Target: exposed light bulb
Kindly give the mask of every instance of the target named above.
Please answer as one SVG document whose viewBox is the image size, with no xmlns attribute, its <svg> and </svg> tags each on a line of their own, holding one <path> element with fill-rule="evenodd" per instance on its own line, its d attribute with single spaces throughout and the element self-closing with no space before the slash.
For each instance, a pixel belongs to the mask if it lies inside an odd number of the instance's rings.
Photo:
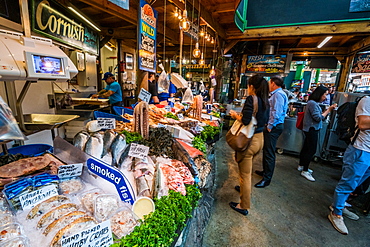
<svg viewBox="0 0 370 247">
<path fill-rule="evenodd" d="M 177 6 L 174 14 L 175 17 L 178 17 L 179 15 Z"/>
<path fill-rule="evenodd" d="M 195 45 L 195 49 L 193 51 L 193 55 L 195 58 L 199 58 L 201 54 L 201 52 L 199 48 L 199 44 L 198 41 Z"/>
<path fill-rule="evenodd" d="M 183 16 L 181 17 L 183 17 L 179 24 L 180 28 L 181 29 L 185 32 L 189 31 L 190 27 L 190 23 L 187 17 L 187 12 L 185 9 L 183 12 Z"/>
<path fill-rule="evenodd" d="M 205 60 L 203 58 L 203 53 L 201 53 L 201 59 L 199 61 L 200 66 L 201 65 L 205 64 Z"/>
<path fill-rule="evenodd" d="M 184 64 L 186 64 L 186 59 L 183 59 L 182 62 Z"/>
<path fill-rule="evenodd" d="M 212 36 L 211 43 L 212 44 L 214 44 L 214 38 Z"/>
<path fill-rule="evenodd" d="M 207 38 L 207 41 L 210 41 L 211 39 L 210 34 Z"/>
<path fill-rule="evenodd" d="M 200 36 L 202 36 L 202 38 L 205 34 L 204 30 L 202 29 L 200 32 Z"/>
<path fill-rule="evenodd" d="M 165 62 L 168 63 L 168 59 L 166 58 Z"/>
</svg>

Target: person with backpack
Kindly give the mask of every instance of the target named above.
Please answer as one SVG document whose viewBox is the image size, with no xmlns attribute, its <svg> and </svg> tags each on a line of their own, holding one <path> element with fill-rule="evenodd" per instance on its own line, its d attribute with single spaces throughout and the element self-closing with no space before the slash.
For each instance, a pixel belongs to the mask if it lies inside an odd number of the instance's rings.
<svg viewBox="0 0 370 247">
<path fill-rule="evenodd" d="M 327 217 L 337 231 L 345 235 L 349 233 L 342 216 L 345 204 L 345 202 L 350 194 L 355 190 L 357 186 L 363 183 L 370 175 L 370 97 L 368 96 L 362 98 L 358 103 L 355 113 L 355 119 L 357 126 L 356 132 L 350 144 L 347 148 L 344 154 L 342 172 L 341 178 L 336 187 L 334 192 L 334 196 L 332 204 L 330 207 L 331 211 Z"/>
<path fill-rule="evenodd" d="M 321 85 L 316 88 L 310 96 L 306 106 L 303 121 L 303 130 L 305 138 L 300 155 L 300 159 L 298 167 L 298 171 L 301 171 L 301 176 L 305 177 L 308 180 L 314 182 L 315 180 L 312 174 L 313 170 L 309 169 L 309 165 L 313 157 L 316 152 L 319 135 L 319 132 L 322 127 L 322 122 L 326 117 L 326 116 L 338 105 L 334 104 L 328 107 L 326 111 L 322 112 L 322 110 L 318 103 L 325 101 L 328 93 L 328 88 Z"/>
</svg>

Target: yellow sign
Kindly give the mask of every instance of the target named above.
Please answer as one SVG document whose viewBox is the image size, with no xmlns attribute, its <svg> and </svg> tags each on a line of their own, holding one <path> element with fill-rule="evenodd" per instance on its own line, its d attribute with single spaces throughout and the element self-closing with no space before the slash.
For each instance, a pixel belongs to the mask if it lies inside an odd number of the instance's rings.
<svg viewBox="0 0 370 247">
<path fill-rule="evenodd" d="M 183 66 L 187 69 L 210 69 L 211 65 L 210 67 L 210 64 L 191 64 Z"/>
</svg>

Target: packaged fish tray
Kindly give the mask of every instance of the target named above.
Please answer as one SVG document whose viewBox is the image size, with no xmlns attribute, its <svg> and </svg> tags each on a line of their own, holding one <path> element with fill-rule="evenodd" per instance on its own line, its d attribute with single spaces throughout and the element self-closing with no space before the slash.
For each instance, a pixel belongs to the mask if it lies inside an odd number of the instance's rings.
<svg viewBox="0 0 370 247">
<path fill-rule="evenodd" d="M 94 203 L 97 196 L 104 194 L 104 193 L 101 189 L 97 188 L 94 188 L 83 193 L 79 194 L 78 198 L 81 203 L 86 211 L 90 213 L 92 216 L 94 213 Z"/>
<path fill-rule="evenodd" d="M 23 236 L 23 229 L 21 225 L 17 223 L 13 223 L 0 227 L 0 243 L 2 243 L 2 242 L 22 236 Z"/>
<path fill-rule="evenodd" d="M 120 206 L 120 200 L 116 195 L 110 194 L 101 194 L 103 195 L 99 195 L 95 198 L 94 205 L 94 216 L 97 220 L 101 222 L 108 219 L 111 213 L 116 211 Z"/>
<path fill-rule="evenodd" d="M 110 215 L 109 219 L 111 223 L 111 228 L 113 233 L 116 237 L 120 239 L 125 236 L 131 233 L 134 229 L 134 228 L 140 224 L 139 219 L 128 207 L 124 206 L 123 206 Z"/>
<path fill-rule="evenodd" d="M 0 247 L 31 247 L 31 246 L 27 237 L 23 236 L 19 236 L 19 237 L 14 238 L 6 241 L 0 242 Z"/>
<path fill-rule="evenodd" d="M 84 182 L 78 177 L 73 177 L 75 178 L 61 179 L 59 183 L 59 190 L 61 194 L 66 194 L 73 195 L 79 192 L 84 190 L 85 186 Z"/>
<path fill-rule="evenodd" d="M 1 211 L 0 214 L 0 227 L 4 226 L 5 225 L 13 223 L 15 220 L 14 221 L 14 216 L 12 212 L 9 210 L 5 211 Z"/>
</svg>

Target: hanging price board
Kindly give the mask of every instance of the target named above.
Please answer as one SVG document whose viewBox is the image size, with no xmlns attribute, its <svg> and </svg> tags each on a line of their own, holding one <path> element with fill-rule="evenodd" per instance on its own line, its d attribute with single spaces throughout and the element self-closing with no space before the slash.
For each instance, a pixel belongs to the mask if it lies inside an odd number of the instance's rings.
<svg viewBox="0 0 370 247">
<path fill-rule="evenodd" d="M 151 98 L 151 93 L 150 93 L 144 89 L 142 88 L 141 88 L 138 98 L 142 100 L 143 101 L 149 102 Z"/>
</svg>

